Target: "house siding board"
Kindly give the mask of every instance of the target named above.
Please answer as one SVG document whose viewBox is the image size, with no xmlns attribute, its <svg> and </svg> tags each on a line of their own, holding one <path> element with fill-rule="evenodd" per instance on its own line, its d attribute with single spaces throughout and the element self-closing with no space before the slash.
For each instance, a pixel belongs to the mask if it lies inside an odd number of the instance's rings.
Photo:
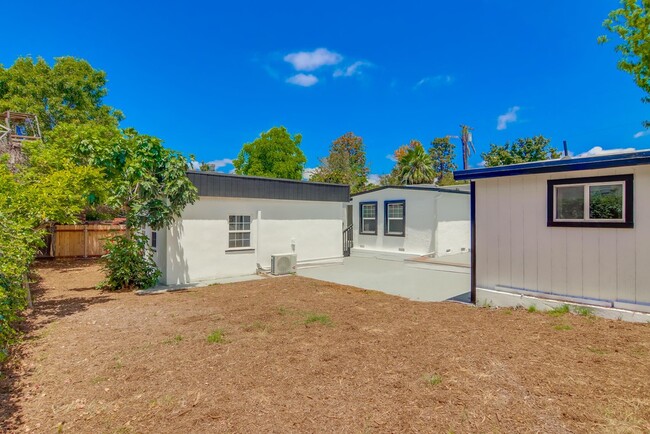
<svg viewBox="0 0 650 434">
<path fill-rule="evenodd" d="M 566 257 L 566 294 L 575 297 L 583 297 L 583 269 L 582 252 L 583 228 L 566 228 L 566 234 L 567 238 L 566 249 L 567 254 Z"/>
<path fill-rule="evenodd" d="M 488 270 L 488 258 L 490 255 L 490 246 L 488 242 L 488 233 L 480 231 L 476 231 L 475 235 L 476 239 L 475 247 L 476 253 L 476 275 L 487 276 Z M 486 212 L 489 208 L 489 204 L 487 196 L 488 192 L 486 183 L 475 183 L 475 194 L 476 200 L 475 217 L 476 225 L 484 226 L 487 218 Z"/>
<path fill-rule="evenodd" d="M 526 176 L 528 177 L 522 177 L 523 197 L 520 201 L 521 208 L 523 209 L 523 252 L 522 256 L 524 271 L 524 278 L 523 287 L 535 287 L 538 281 L 537 246 L 537 238 L 538 214 L 544 211 L 541 205 L 533 206 L 522 206 L 527 197 L 535 197 L 537 193 L 536 186 L 535 177 Z"/>
<path fill-rule="evenodd" d="M 635 174 L 635 227 L 634 231 L 636 236 L 636 282 L 635 301 L 638 303 L 650 303 L 650 216 L 650 203 L 647 199 L 650 195 L 650 170 L 638 170 Z"/>
<path fill-rule="evenodd" d="M 510 240 L 511 248 L 511 277 L 513 286 L 518 287 L 523 287 L 524 279 L 524 234 L 523 230 L 524 226 L 523 191 L 523 184 L 520 180 L 516 180 L 510 184 L 511 194 L 511 202 L 510 206 L 511 212 L 511 236 Z"/>
<path fill-rule="evenodd" d="M 349 186 L 334 184 L 323 184 L 300 181 L 241 176 L 226 174 L 188 171 L 187 176 L 198 189 L 199 196 L 208 197 L 229 197 L 312 201 L 346 202 L 350 201 Z"/>
<path fill-rule="evenodd" d="M 499 281 L 499 234 L 498 230 L 493 230 L 485 231 L 479 230 L 482 226 L 477 226 L 477 233 L 487 233 L 487 243 L 490 248 L 483 253 L 487 255 L 487 266 L 485 279 L 485 283 L 489 288 L 494 288 Z M 487 206 L 485 210 L 485 219 L 482 221 L 487 225 L 484 227 L 497 228 L 499 223 L 499 207 L 497 201 L 499 194 L 499 190 L 498 179 L 487 180 L 485 189 Z M 476 285 L 483 283 L 479 280 Z"/>
<path fill-rule="evenodd" d="M 644 199 L 650 196 L 650 165 L 572 172 L 567 172 L 480 179 L 476 181 L 477 201 L 476 219 L 477 235 L 477 287 L 488 289 L 500 287 L 518 288 L 550 294 L 613 302 L 624 301 L 650 304 L 650 202 Z M 546 206 L 547 180 L 552 179 L 613 175 L 616 174 L 634 174 L 635 228 L 548 227 L 546 219 Z"/>
</svg>

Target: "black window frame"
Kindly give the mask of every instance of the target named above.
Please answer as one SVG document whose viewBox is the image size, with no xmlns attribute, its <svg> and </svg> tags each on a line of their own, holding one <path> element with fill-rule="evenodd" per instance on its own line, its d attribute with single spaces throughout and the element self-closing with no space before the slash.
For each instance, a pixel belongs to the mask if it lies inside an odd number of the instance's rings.
<svg viewBox="0 0 650 434">
<path fill-rule="evenodd" d="M 157 231 L 152 231 L 151 233 L 150 244 L 152 249 L 157 249 Z"/>
<path fill-rule="evenodd" d="M 384 201 L 384 236 L 405 237 L 406 229 L 406 202 L 403 198 L 399 200 L 390 200 Z M 402 217 L 404 228 L 402 234 L 396 233 L 389 233 L 388 216 L 388 209 L 390 204 L 402 204 L 403 210 L 403 217 Z"/>
<path fill-rule="evenodd" d="M 631 174 L 619 175 L 557 179 L 551 179 L 547 180 L 547 227 L 582 227 L 605 228 L 634 228 L 634 175 Z M 624 197 L 623 221 L 616 221 L 612 222 L 602 221 L 557 221 L 555 218 L 555 192 L 557 186 L 579 184 L 585 185 L 599 183 L 610 183 L 624 182 L 623 198 Z"/>
<path fill-rule="evenodd" d="M 366 201 L 359 203 L 359 235 L 377 235 L 378 219 L 378 201 Z M 375 210 L 375 231 L 363 231 L 363 209 L 364 205 L 373 205 Z"/>
</svg>

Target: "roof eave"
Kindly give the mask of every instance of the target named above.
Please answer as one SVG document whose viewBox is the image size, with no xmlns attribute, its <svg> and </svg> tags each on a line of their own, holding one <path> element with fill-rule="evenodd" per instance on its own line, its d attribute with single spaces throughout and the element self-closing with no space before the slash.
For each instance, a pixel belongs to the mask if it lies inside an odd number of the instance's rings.
<svg viewBox="0 0 650 434">
<path fill-rule="evenodd" d="M 472 180 L 501 177 L 546 173 L 589 170 L 618 167 L 644 165 L 650 164 L 650 151 L 643 151 L 641 152 L 609 155 L 596 157 L 574 158 L 569 158 L 557 160 L 549 160 L 540 162 L 519 164 L 476 169 L 463 170 L 454 172 L 454 178 L 457 180 Z"/>
</svg>

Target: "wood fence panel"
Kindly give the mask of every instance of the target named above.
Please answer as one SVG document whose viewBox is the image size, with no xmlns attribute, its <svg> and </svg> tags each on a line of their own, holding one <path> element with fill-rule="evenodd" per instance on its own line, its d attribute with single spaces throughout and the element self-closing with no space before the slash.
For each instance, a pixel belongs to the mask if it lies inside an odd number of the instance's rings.
<svg viewBox="0 0 650 434">
<path fill-rule="evenodd" d="M 104 240 L 109 237 L 125 233 L 125 226 L 121 225 L 112 225 L 90 224 L 88 225 L 56 225 L 54 233 L 54 257 L 81 257 L 100 256 L 105 254 L 104 244 Z"/>
</svg>

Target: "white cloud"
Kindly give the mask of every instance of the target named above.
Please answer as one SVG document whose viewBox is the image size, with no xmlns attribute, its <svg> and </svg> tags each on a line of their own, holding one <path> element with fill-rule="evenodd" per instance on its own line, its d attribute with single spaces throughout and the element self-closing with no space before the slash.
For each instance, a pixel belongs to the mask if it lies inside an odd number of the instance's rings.
<svg viewBox="0 0 650 434">
<path fill-rule="evenodd" d="M 303 171 L 303 177 L 302 175 L 303 180 L 310 180 L 311 177 L 317 169 L 315 168 L 304 168 Z"/>
<path fill-rule="evenodd" d="M 380 183 L 380 175 L 378 174 L 369 174 L 367 178 L 369 183 L 377 185 L 381 184 Z"/>
<path fill-rule="evenodd" d="M 394 154 L 390 154 L 386 155 L 386 158 L 391 161 L 396 162 L 397 162 L 397 160 Z"/>
<path fill-rule="evenodd" d="M 208 164 L 215 164 L 215 168 L 218 169 L 233 164 L 233 160 L 231 159 L 226 158 L 224 159 L 209 161 Z"/>
<path fill-rule="evenodd" d="M 415 84 L 414 89 L 417 89 L 425 85 L 432 87 L 435 87 L 443 85 L 448 85 L 454 82 L 454 77 L 450 75 L 438 75 L 434 76 L 431 76 L 423 78 Z"/>
<path fill-rule="evenodd" d="M 215 171 L 219 172 L 219 169 L 233 164 L 233 160 L 232 159 L 224 158 L 225 159 L 220 159 L 204 162 L 207 164 L 214 164 L 215 168 Z M 201 162 L 194 161 L 193 163 L 192 161 L 192 166 L 194 170 L 199 170 L 200 168 Z"/>
<path fill-rule="evenodd" d="M 362 74 L 360 68 L 364 66 L 371 66 L 371 63 L 363 61 L 357 61 L 352 64 L 347 67 L 348 68 L 337 69 L 333 74 L 334 77 L 349 77 Z"/>
<path fill-rule="evenodd" d="M 650 130 L 642 130 L 644 131 L 640 131 L 634 134 L 633 138 L 637 139 L 638 138 L 650 135 Z"/>
<path fill-rule="evenodd" d="M 325 48 L 319 48 L 311 52 L 299 52 L 287 54 L 284 58 L 285 61 L 293 65 L 294 68 L 298 71 L 313 71 L 325 65 L 335 65 L 341 62 L 343 58 L 340 54 L 330 51 Z"/>
<path fill-rule="evenodd" d="M 300 73 L 290 77 L 285 81 L 288 83 L 304 87 L 309 87 L 315 85 L 319 81 L 317 77 L 311 74 L 306 74 Z"/>
<path fill-rule="evenodd" d="M 517 121 L 517 113 L 521 108 L 518 106 L 510 107 L 506 113 L 498 116 L 497 123 L 497 130 L 505 130 L 508 123 L 512 123 Z"/>
<path fill-rule="evenodd" d="M 637 150 L 634 148 L 624 148 L 604 149 L 600 146 L 596 146 L 587 151 L 577 155 L 578 158 L 583 157 L 591 157 L 596 156 L 616 154 L 622 153 L 633 152 Z"/>
</svg>

